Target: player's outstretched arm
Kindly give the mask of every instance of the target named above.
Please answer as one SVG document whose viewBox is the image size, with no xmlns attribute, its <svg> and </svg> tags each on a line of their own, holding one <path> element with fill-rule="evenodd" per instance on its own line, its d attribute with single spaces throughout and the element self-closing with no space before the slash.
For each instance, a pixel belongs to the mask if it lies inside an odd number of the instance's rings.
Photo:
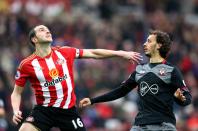
<svg viewBox="0 0 198 131">
<path fill-rule="evenodd" d="M 109 50 L 103 49 L 85 49 L 83 50 L 83 54 L 82 58 L 89 58 L 100 59 L 114 57 L 121 57 L 128 60 L 133 63 L 136 62 L 134 63 L 139 63 L 142 59 L 142 55 L 141 57 L 140 53 L 131 51 L 129 52 L 120 50 L 120 51 Z"/>
<path fill-rule="evenodd" d="M 13 119 L 12 119 L 14 123 L 14 124 L 18 125 L 21 121 L 23 119 L 22 116 L 22 112 L 20 110 L 21 96 L 21 95 L 23 91 L 23 87 L 22 87 L 15 85 L 14 89 L 11 95 L 11 102 L 13 110 Z"/>
</svg>

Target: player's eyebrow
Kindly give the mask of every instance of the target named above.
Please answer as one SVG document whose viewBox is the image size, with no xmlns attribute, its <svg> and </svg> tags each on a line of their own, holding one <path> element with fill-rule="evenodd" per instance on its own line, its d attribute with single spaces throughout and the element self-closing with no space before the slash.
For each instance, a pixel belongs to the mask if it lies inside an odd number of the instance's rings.
<svg viewBox="0 0 198 131">
<path fill-rule="evenodd" d="M 35 30 L 45 30 L 43 29 L 49 30 L 47 27 L 37 27 L 39 28 Z"/>
</svg>

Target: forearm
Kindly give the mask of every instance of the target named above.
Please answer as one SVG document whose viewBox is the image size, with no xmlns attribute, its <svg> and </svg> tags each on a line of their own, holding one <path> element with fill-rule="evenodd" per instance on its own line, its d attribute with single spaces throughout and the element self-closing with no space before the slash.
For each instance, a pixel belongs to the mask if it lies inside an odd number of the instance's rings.
<svg viewBox="0 0 198 131">
<path fill-rule="evenodd" d="M 102 49 L 86 49 L 88 50 L 84 51 L 83 57 L 86 58 L 92 58 L 99 59 L 103 58 L 118 57 L 122 57 L 124 52 L 125 51 L 117 51 Z"/>
<path fill-rule="evenodd" d="M 122 97 L 129 93 L 132 89 L 133 88 L 127 87 L 120 86 L 120 87 L 115 89 L 112 91 L 101 96 L 99 96 L 95 98 L 91 98 L 90 101 L 91 99 L 91 104 L 102 102 L 112 101 Z"/>
<path fill-rule="evenodd" d="M 11 96 L 11 102 L 13 110 L 13 112 L 19 111 L 20 109 L 21 98 L 21 94 L 16 94 L 18 93 L 13 92 Z"/>
</svg>

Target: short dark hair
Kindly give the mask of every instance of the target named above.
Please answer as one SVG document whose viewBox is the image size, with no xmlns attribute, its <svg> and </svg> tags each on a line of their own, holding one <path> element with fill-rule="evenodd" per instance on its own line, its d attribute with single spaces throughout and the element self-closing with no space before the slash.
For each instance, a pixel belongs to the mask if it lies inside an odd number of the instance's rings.
<svg viewBox="0 0 198 131">
<path fill-rule="evenodd" d="M 30 31 L 28 37 L 29 35 L 29 40 L 32 45 L 35 46 L 35 44 L 32 40 L 33 37 L 35 37 L 36 33 L 33 27 Z"/>
<path fill-rule="evenodd" d="M 168 34 L 168 33 L 157 30 L 151 30 L 149 33 L 149 35 L 156 35 L 156 41 L 157 43 L 162 45 L 159 50 L 160 55 L 164 58 L 166 58 L 168 53 L 170 50 L 170 49 L 172 42 Z"/>
</svg>

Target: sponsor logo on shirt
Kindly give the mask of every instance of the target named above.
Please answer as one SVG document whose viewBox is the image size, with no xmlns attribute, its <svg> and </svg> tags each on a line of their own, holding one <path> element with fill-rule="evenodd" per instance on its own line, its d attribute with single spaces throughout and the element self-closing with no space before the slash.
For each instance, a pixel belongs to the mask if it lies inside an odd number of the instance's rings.
<svg viewBox="0 0 198 131">
<path fill-rule="evenodd" d="M 154 84 L 150 86 L 149 87 L 148 83 L 147 83 L 144 81 L 140 83 L 140 92 L 141 96 L 142 96 L 146 95 L 149 91 L 153 94 L 157 94 L 159 89 L 159 88 L 157 84 Z"/>
<path fill-rule="evenodd" d="M 46 81 L 44 84 L 45 87 L 54 86 L 56 85 L 54 84 L 56 84 L 63 81 L 64 79 L 65 81 L 67 77 L 66 73 L 63 77 L 59 77 L 55 79 L 52 79 L 52 81 Z"/>
<path fill-rule="evenodd" d="M 49 71 L 49 75 L 53 78 L 57 77 L 59 74 L 58 70 L 55 68 L 54 68 Z"/>
</svg>

